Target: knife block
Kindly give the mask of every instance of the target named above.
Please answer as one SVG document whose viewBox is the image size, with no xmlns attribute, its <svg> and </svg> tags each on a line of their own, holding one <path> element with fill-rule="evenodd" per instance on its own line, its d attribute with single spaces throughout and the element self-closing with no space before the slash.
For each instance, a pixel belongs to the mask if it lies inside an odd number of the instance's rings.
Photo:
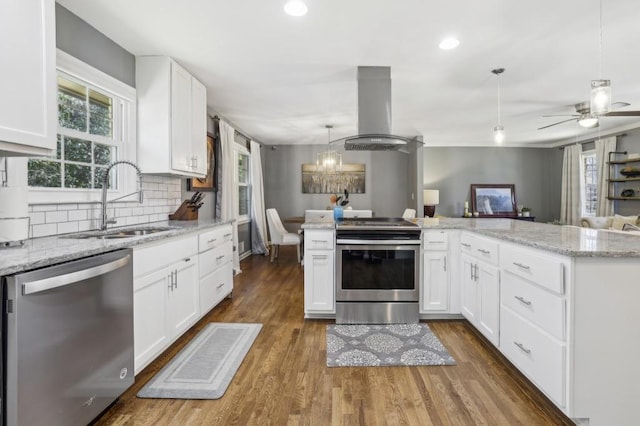
<svg viewBox="0 0 640 426">
<path fill-rule="evenodd" d="M 192 204 L 188 201 L 184 201 L 180 206 L 173 214 L 169 214 L 169 220 L 198 220 L 198 210 L 192 210 Z"/>
</svg>

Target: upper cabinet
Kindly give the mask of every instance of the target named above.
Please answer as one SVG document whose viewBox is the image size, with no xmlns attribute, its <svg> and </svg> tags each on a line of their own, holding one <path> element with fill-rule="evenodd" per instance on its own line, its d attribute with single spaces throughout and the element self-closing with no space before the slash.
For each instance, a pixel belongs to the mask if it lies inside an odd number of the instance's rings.
<svg viewBox="0 0 640 426">
<path fill-rule="evenodd" d="M 169 57 L 163 56 L 143 56 L 136 58 L 136 78 L 138 125 L 138 163 L 143 173 L 192 177 L 204 177 L 207 171 L 206 126 L 206 88 L 185 69 Z"/>
<path fill-rule="evenodd" d="M 55 0 L 6 0 L 3 4 L 0 16 L 0 54 L 2 61 L 2 76 L 0 83 L 0 156 L 26 156 L 49 155 L 56 146 L 56 121 L 57 117 L 56 90 Z"/>
</svg>

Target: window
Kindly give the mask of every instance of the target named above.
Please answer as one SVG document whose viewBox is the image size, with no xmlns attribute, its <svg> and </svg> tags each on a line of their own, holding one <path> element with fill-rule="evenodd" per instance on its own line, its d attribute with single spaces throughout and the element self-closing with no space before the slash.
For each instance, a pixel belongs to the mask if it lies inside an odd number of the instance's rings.
<svg viewBox="0 0 640 426">
<path fill-rule="evenodd" d="M 99 200 L 105 173 L 109 164 L 117 160 L 135 161 L 135 90 L 58 50 L 57 62 L 58 66 L 57 84 L 58 88 L 58 114 L 57 149 L 51 157 L 34 157 L 28 161 L 28 184 L 30 188 L 30 202 L 70 202 Z M 123 195 L 135 182 L 135 175 L 123 169 L 113 169 L 108 184 L 110 192 Z"/>
<path fill-rule="evenodd" d="M 595 216 L 597 203 L 597 190 L 598 182 L 596 158 L 595 151 L 586 151 L 582 153 L 582 194 L 583 216 Z"/>
<path fill-rule="evenodd" d="M 251 188 L 250 183 L 250 158 L 249 153 L 245 148 L 240 147 L 236 149 L 236 180 L 238 200 L 238 216 L 239 220 L 250 220 L 250 192 Z"/>
</svg>

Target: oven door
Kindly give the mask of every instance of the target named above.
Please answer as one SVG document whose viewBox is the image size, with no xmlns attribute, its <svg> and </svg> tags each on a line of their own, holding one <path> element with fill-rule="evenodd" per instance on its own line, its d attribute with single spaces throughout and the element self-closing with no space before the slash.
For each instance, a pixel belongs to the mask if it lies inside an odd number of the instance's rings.
<svg viewBox="0 0 640 426">
<path fill-rule="evenodd" d="M 368 302 L 417 302 L 419 298 L 418 282 L 419 272 L 419 241 L 413 244 L 407 242 L 389 241 L 380 242 L 368 241 L 364 244 L 359 244 L 352 240 L 349 244 L 341 244 L 339 240 L 336 248 L 337 252 L 336 271 L 336 302 L 343 302 L 363 301 Z"/>
</svg>

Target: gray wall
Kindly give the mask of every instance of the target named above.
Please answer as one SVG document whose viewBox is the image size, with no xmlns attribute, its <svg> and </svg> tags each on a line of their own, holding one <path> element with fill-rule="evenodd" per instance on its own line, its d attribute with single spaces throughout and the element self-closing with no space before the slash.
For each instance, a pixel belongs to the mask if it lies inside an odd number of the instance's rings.
<svg viewBox="0 0 640 426">
<path fill-rule="evenodd" d="M 424 166 L 423 170 L 424 188 L 440 190 L 440 203 L 436 208 L 436 214 L 452 217 L 462 217 L 464 202 L 468 200 L 471 207 L 470 184 L 515 184 L 516 202 L 531 208 L 537 222 L 547 222 L 559 218 L 560 210 L 560 187 L 562 163 L 562 153 L 559 149 L 535 148 L 481 147 L 476 148 L 462 147 L 449 148 L 445 147 L 424 148 L 423 158 Z"/>
<path fill-rule="evenodd" d="M 135 88 L 135 57 L 81 19 L 60 5 L 56 2 L 56 43 L 58 48 L 80 60 Z"/>
<path fill-rule="evenodd" d="M 314 163 L 316 154 L 325 149 L 327 145 L 278 145 L 262 147 L 262 154 L 265 194 L 265 208 L 277 208 L 281 218 L 303 216 L 305 209 L 325 209 L 330 203 L 329 198 L 330 194 L 303 194 L 301 169 L 302 163 Z M 364 163 L 366 173 L 365 194 L 349 194 L 350 206 L 354 209 L 373 209 L 375 216 L 400 216 L 407 206 L 407 201 L 410 197 L 413 180 L 410 164 L 414 160 L 413 156 L 399 152 L 360 152 L 348 151 L 343 153 L 343 163 Z M 415 175 L 415 166 L 412 173 Z"/>
</svg>

